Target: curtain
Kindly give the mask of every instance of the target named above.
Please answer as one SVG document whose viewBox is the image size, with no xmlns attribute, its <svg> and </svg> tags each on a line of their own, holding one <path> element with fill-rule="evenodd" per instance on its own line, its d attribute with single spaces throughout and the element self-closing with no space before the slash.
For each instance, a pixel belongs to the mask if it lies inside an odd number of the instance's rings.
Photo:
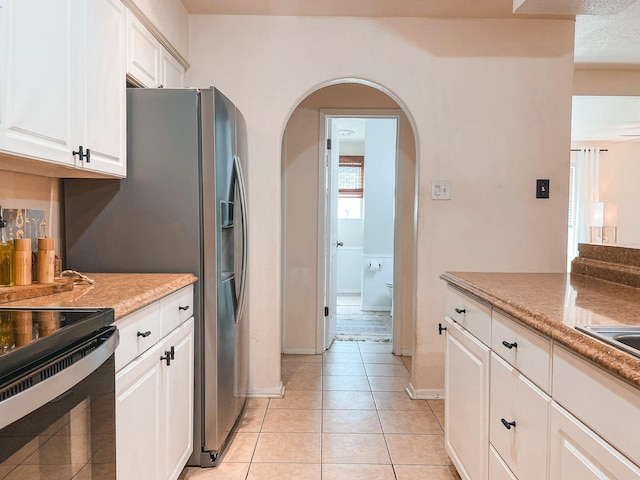
<svg viewBox="0 0 640 480">
<path fill-rule="evenodd" d="M 578 153 L 575 174 L 575 193 L 574 216 L 573 228 L 570 232 L 568 256 L 569 261 L 578 255 L 578 243 L 582 243 L 589 242 L 589 204 L 599 201 L 599 164 L 600 148 L 581 148 Z"/>
</svg>

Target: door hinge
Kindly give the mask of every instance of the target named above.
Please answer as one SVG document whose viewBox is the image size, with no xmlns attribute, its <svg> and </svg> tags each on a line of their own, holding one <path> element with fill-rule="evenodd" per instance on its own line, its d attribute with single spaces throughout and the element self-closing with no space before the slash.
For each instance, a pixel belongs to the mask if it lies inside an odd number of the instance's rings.
<svg viewBox="0 0 640 480">
<path fill-rule="evenodd" d="M 329 316 L 329 307 L 325 306 L 324 309 L 324 316 L 327 317 Z"/>
<path fill-rule="evenodd" d="M 329 150 L 331 150 L 331 138 L 328 138 L 327 141 L 327 147 L 325 147 Z"/>
</svg>

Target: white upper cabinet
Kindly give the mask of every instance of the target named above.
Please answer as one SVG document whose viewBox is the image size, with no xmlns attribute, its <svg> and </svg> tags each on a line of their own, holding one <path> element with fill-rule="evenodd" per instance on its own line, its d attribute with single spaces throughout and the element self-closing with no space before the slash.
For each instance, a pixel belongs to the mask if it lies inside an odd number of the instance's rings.
<svg viewBox="0 0 640 480">
<path fill-rule="evenodd" d="M 70 166 L 74 165 L 72 151 L 77 147 L 73 132 L 76 112 L 78 105 L 74 95 L 79 89 L 79 82 L 73 66 L 74 49 L 79 42 L 75 32 L 72 1 L 32 0 L 6 0 L 0 14 L 0 149 L 15 154 L 47 160 Z"/>
<path fill-rule="evenodd" d="M 185 70 L 181 64 L 162 45 L 156 38 L 131 11 L 127 11 L 127 25 L 126 29 L 127 35 L 127 73 L 130 79 L 139 86 L 151 88 L 161 87 L 166 88 L 182 88 Z"/>
<path fill-rule="evenodd" d="M 147 87 L 154 87 L 159 85 L 160 67 L 159 63 L 162 47 L 159 42 L 146 28 L 131 11 L 127 10 L 127 25 L 126 29 L 127 39 L 127 73 L 135 83 Z"/>
<path fill-rule="evenodd" d="M 160 86 L 167 88 L 182 88 L 184 85 L 184 77 L 185 71 L 181 64 L 165 49 L 162 49 L 161 68 L 161 79 Z"/>
<path fill-rule="evenodd" d="M 76 156 L 76 165 L 93 171 L 106 173 L 122 177 L 126 176 L 126 118 L 125 25 L 125 8 L 120 0 L 92 0 L 82 2 L 86 17 L 84 62 L 85 67 L 80 69 L 83 74 L 84 109 L 79 110 L 83 113 L 80 133 L 81 145 L 91 149 L 90 154 L 79 164 L 80 158 Z"/>
<path fill-rule="evenodd" d="M 0 11 L 0 150 L 15 156 L 45 161 L 41 169 L 51 176 L 126 176 L 126 119 L 124 7 L 119 0 L 5 0 Z M 20 159 L 11 162 L 21 171 Z M 31 173 L 39 173 L 37 161 L 33 167 Z M 51 165 L 62 167 L 55 171 Z"/>
</svg>

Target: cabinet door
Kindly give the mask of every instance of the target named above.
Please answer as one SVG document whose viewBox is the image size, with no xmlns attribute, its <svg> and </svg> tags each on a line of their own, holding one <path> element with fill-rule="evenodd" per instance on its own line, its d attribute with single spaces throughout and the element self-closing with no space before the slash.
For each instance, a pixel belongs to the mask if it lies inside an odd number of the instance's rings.
<svg viewBox="0 0 640 480">
<path fill-rule="evenodd" d="M 516 477 L 520 480 L 541 480 L 547 478 L 548 434 L 548 425 L 550 398 L 541 391 L 523 375 L 492 352 L 491 358 L 490 431 L 490 440 L 492 445 Z"/>
<path fill-rule="evenodd" d="M 77 160 L 77 165 L 89 170 L 119 176 L 126 176 L 126 87 L 125 8 L 121 0 L 93 0 L 81 3 L 85 17 L 84 39 L 86 47 L 79 71 L 83 77 L 84 110 L 79 113 L 82 117 L 79 145 L 91 149 L 90 162 Z"/>
<path fill-rule="evenodd" d="M 601 438 L 554 402 L 551 409 L 550 480 L 571 480 L 636 479 L 640 478 L 640 469 Z"/>
<path fill-rule="evenodd" d="M 156 477 L 165 480 L 177 480 L 193 449 L 194 353 L 194 322 L 193 317 L 164 338 L 163 344 L 163 351 L 169 351 L 173 348 L 173 358 L 168 366 L 163 364 L 164 399 L 165 409 L 165 430 L 162 436 L 163 440 L 164 475 Z"/>
<path fill-rule="evenodd" d="M 75 147 L 72 132 L 77 105 L 76 96 L 78 88 L 77 73 L 73 68 L 72 62 L 79 39 L 74 33 L 76 29 L 72 0 L 6 0 L 0 11 L 0 149 L 17 155 L 41 159 L 73 166 L 72 152 Z"/>
<path fill-rule="evenodd" d="M 462 479 L 484 480 L 488 479 L 489 434 L 488 427 L 489 397 L 489 368 L 490 350 L 481 342 L 446 317 L 445 380 L 445 446 Z"/>
<path fill-rule="evenodd" d="M 159 60 L 161 56 L 161 45 L 157 40 L 135 16 L 134 14 L 127 10 L 126 16 L 127 20 L 127 74 L 137 83 L 144 87 L 154 88 L 158 86 L 160 69 L 159 66 Z"/>
<path fill-rule="evenodd" d="M 164 88 L 182 88 L 184 83 L 184 69 L 180 63 L 165 49 L 163 47 L 161 58 L 161 77 L 160 86 Z"/>
<path fill-rule="evenodd" d="M 162 381 L 161 344 L 157 344 L 116 374 L 116 438 L 117 478 L 125 480 L 134 479 L 159 479 L 160 465 L 164 460 L 161 456 L 162 424 L 165 420 L 162 411 L 163 406 Z"/>
</svg>

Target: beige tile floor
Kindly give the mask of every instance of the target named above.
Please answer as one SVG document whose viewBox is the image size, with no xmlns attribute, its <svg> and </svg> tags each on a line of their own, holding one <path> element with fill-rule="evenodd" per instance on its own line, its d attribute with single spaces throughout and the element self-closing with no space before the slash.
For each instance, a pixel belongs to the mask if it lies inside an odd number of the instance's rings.
<svg viewBox="0 0 640 480">
<path fill-rule="evenodd" d="M 283 355 L 282 375 L 286 391 L 283 399 L 249 399 L 232 441 L 219 466 L 208 469 L 188 467 L 180 479 L 197 480 L 450 480 L 459 478 L 445 451 L 443 427 L 444 407 L 442 400 L 411 400 L 405 391 L 410 375 L 411 358 L 392 356 L 390 344 L 371 342 L 335 342 L 324 355 Z"/>
</svg>

